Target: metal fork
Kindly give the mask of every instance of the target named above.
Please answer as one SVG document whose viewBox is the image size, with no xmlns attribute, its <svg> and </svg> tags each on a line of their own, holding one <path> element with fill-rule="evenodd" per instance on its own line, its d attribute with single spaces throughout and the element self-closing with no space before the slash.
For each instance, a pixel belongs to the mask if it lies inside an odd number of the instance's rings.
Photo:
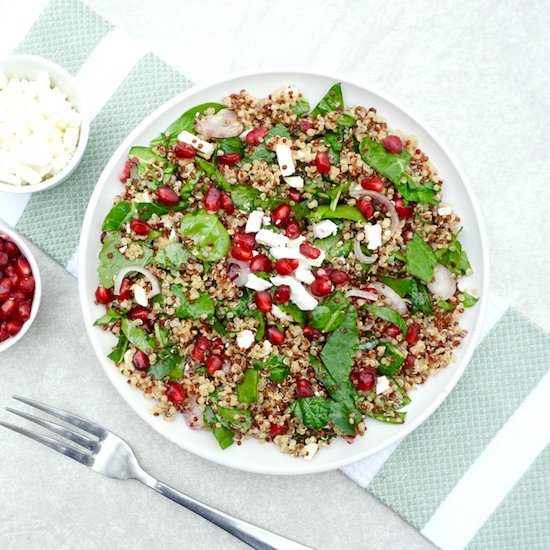
<svg viewBox="0 0 550 550">
<path fill-rule="evenodd" d="M 166 497 L 192 511 L 225 530 L 254 548 L 261 550 L 313 550 L 308 547 L 224 513 L 178 491 L 151 476 L 143 470 L 130 446 L 122 439 L 113 433 L 94 423 L 62 410 L 19 396 L 13 396 L 14 399 L 60 419 L 86 433 L 83 434 L 60 424 L 20 411 L 7 407 L 7 411 L 33 422 L 78 445 L 80 449 L 54 438 L 31 431 L 19 426 L 0 421 L 0 425 L 19 433 L 47 446 L 108 477 L 122 480 L 131 479 L 137 480 Z"/>
</svg>

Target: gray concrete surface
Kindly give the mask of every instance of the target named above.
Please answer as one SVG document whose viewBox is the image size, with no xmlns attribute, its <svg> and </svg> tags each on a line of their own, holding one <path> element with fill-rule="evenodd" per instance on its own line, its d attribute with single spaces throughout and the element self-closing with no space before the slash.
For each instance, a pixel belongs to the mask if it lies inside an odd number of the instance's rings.
<svg viewBox="0 0 550 550">
<path fill-rule="evenodd" d="M 137 452 L 144 467 L 156 476 L 193 496 L 233 514 L 322 550 L 427 549 L 432 547 L 424 538 L 392 512 L 338 471 L 305 477 L 270 477 L 230 470 L 193 456 L 161 437 L 134 414 L 110 384 L 97 362 L 87 337 L 79 309 L 76 280 L 44 254 L 36 251 L 44 283 L 43 301 L 37 319 L 26 336 L 11 349 L 0 355 L 0 408 L 15 404 L 9 396 L 19 394 L 65 408 L 99 422 L 127 439 Z M 5 550 L 79 550 L 183 548 L 232 550 L 246 547 L 226 533 L 135 482 L 121 482 L 107 479 L 38 444 L 0 428 L 0 549 Z M 0 409 L 0 418 L 6 420 L 11 415 Z"/>
</svg>

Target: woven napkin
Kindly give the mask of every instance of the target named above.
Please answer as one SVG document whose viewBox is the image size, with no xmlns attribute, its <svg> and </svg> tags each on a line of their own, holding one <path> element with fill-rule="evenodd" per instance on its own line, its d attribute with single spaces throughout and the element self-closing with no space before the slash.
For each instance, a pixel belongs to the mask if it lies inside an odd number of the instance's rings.
<svg viewBox="0 0 550 550">
<path fill-rule="evenodd" d="M 436 412 L 419 428 L 399 443 L 366 460 L 344 468 L 344 473 L 392 508 L 442 549 L 550 548 L 550 493 L 548 485 L 550 466 L 550 373 L 550 337 L 496 297 L 491 297 L 483 339 L 459 384 Z M 192 85 L 188 79 L 147 51 L 138 43 L 76 0 L 52 0 L 40 13 L 24 15 L 35 17 L 34 23 L 14 51 L 40 55 L 59 63 L 76 76 L 87 95 L 92 117 L 89 145 L 81 164 L 69 179 L 57 188 L 32 195 L 15 195 L 0 193 L 0 217 L 48 253 L 73 274 L 77 275 L 77 248 L 81 224 L 89 198 L 103 168 L 119 144 L 144 117 L 171 97 Z"/>
</svg>

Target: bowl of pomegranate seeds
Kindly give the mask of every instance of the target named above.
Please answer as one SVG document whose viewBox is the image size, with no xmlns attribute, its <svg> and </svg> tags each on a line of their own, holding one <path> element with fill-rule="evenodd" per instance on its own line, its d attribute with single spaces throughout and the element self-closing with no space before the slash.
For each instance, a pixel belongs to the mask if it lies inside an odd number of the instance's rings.
<svg viewBox="0 0 550 550">
<path fill-rule="evenodd" d="M 405 436 L 433 412 L 460 378 L 479 334 L 487 291 L 486 249 L 477 207 L 459 170 L 434 136 L 385 97 L 353 83 L 300 73 L 271 73 L 240 77 L 183 93 L 146 119 L 120 147 L 104 171 L 89 204 L 81 238 L 80 293 L 86 324 L 99 360 L 113 383 L 137 412 L 157 430 L 186 449 L 222 464 L 256 472 L 280 474 L 308 473 L 336 468 L 377 452 Z"/>
<path fill-rule="evenodd" d="M 8 349 L 23 337 L 30 327 L 36 316 L 39 307 L 41 296 L 41 279 L 35 259 L 25 242 L 11 228 L 0 221 L 0 353 Z"/>
</svg>

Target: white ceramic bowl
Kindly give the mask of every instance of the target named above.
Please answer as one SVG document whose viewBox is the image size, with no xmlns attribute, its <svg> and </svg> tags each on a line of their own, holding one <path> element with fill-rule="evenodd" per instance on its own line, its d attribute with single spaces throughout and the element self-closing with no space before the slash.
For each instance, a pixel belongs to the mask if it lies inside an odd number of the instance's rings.
<svg viewBox="0 0 550 550">
<path fill-rule="evenodd" d="M 113 384 L 134 410 L 157 431 L 186 450 L 223 465 L 254 472 L 273 474 L 301 474 L 331 470 L 367 457 L 398 441 L 417 427 L 433 413 L 457 383 L 473 353 L 478 337 L 488 297 L 488 264 L 485 237 L 478 208 L 463 175 L 446 149 L 434 135 L 385 95 L 343 78 L 304 72 L 280 71 L 235 76 L 226 80 L 190 89 L 172 99 L 149 116 L 125 139 L 104 169 L 89 203 L 80 240 L 80 297 L 86 326 L 99 361 Z M 457 360 L 413 392 L 406 423 L 402 425 L 389 425 L 367 419 L 367 436 L 359 437 L 351 446 L 341 439 L 324 448 L 309 462 L 281 453 L 275 445 L 250 440 L 222 451 L 210 432 L 189 430 L 181 417 L 169 423 L 149 413 L 154 404 L 138 391 L 132 389 L 107 357 L 115 341 L 113 336 L 93 326 L 93 321 L 103 314 L 104 308 L 94 304 L 94 291 L 98 283 L 96 272 L 102 221 L 112 205 L 113 197 L 123 189 L 118 179 L 131 145 L 146 145 L 183 112 L 195 105 L 209 101 L 219 101 L 230 93 L 245 88 L 258 97 L 262 97 L 285 84 L 295 83 L 314 106 L 332 84 L 339 81 L 343 83 L 344 100 L 347 105 L 375 106 L 394 128 L 417 136 L 421 147 L 429 155 L 445 181 L 444 200 L 450 203 L 463 220 L 464 227 L 461 238 L 474 270 L 468 286 L 481 290 L 481 298 L 476 307 L 466 310 L 462 320 L 469 333 L 461 347 L 456 350 Z"/>
<path fill-rule="evenodd" d="M 16 335 L 0 343 L 0 353 L 6 350 L 22 339 L 27 332 L 34 321 L 40 305 L 42 289 L 41 279 L 39 269 L 35 258 L 30 249 L 22 238 L 12 229 L 0 220 L 0 237 L 6 236 L 17 245 L 30 264 L 32 270 L 32 274 L 35 280 L 35 289 L 30 318 L 24 323 L 20 332 Z"/>
<path fill-rule="evenodd" d="M 32 55 L 12 55 L 0 61 L 0 70 L 9 78 L 25 78 L 32 80 L 36 78 L 37 74 L 44 71 L 48 73 L 52 82 L 58 86 L 67 96 L 72 105 L 76 108 L 80 115 L 81 119 L 80 133 L 77 146 L 69 162 L 60 172 L 36 185 L 16 186 L 0 181 L 0 191 L 11 193 L 32 193 L 55 187 L 68 178 L 78 165 L 85 151 L 89 137 L 90 123 L 84 99 L 76 81 L 66 70 L 59 65 L 47 59 Z"/>
</svg>

